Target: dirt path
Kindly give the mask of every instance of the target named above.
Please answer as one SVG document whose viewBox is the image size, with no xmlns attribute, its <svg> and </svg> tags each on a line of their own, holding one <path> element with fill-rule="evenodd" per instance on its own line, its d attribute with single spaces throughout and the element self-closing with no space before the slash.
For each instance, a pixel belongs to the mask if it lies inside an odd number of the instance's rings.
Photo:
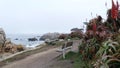
<svg viewBox="0 0 120 68">
<path fill-rule="evenodd" d="M 57 60 L 53 60 L 61 54 L 60 52 L 56 52 L 56 50 L 59 48 L 54 48 L 43 52 L 32 55 L 26 58 L 19 61 L 14 62 L 7 65 L 1 68 L 54 68 L 52 66 L 56 67 L 57 66 L 55 66 L 52 64 L 57 62 L 58 64 Z M 74 45 L 72 50 L 75 51 L 77 50 L 77 47 L 79 43 L 77 42 L 76 44 L 76 42 L 72 45 Z M 64 68 L 62 67 L 58 66 L 60 67 L 58 67 L 56 68 Z M 70 68 L 71 67 L 67 67 L 63 66 L 66 68 Z M 68 62 L 63 61 L 67 64 Z"/>
</svg>

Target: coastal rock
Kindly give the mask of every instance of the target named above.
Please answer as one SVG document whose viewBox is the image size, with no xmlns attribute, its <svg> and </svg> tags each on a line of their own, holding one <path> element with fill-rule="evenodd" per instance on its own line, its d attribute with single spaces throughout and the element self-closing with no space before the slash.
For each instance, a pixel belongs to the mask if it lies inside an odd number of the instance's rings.
<svg viewBox="0 0 120 68">
<path fill-rule="evenodd" d="M 19 40 L 17 37 L 15 40 Z"/>
<path fill-rule="evenodd" d="M 40 40 L 44 40 L 49 39 L 50 40 L 54 40 L 59 39 L 57 38 L 61 35 L 58 33 L 48 33 L 44 34 L 43 36 L 41 36 Z"/>
<path fill-rule="evenodd" d="M 11 39 L 9 38 L 7 38 L 5 42 L 5 47 L 6 45 L 11 43 Z"/>
<path fill-rule="evenodd" d="M 38 39 L 34 37 L 35 38 L 28 38 L 28 41 L 38 41 Z"/>
<path fill-rule="evenodd" d="M 5 43 L 6 37 L 4 30 L 1 28 L 0 29 L 0 44 L 1 44 Z"/>
<path fill-rule="evenodd" d="M 0 51 L 1 51 L 2 47 L 6 46 L 4 45 L 6 40 L 6 36 L 4 31 L 1 27 L 0 30 Z"/>
</svg>

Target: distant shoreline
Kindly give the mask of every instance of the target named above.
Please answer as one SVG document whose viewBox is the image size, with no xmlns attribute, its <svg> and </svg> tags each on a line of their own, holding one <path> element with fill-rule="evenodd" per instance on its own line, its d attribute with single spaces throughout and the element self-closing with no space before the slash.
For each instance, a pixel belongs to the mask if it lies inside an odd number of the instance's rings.
<svg viewBox="0 0 120 68">
<path fill-rule="evenodd" d="M 37 34 L 33 35 L 35 34 L 7 34 L 6 37 L 11 40 L 12 43 L 24 45 L 26 47 L 36 47 L 36 46 L 41 44 L 45 42 L 40 40 L 39 40 L 41 36 L 42 35 Z M 36 41 L 28 41 L 29 38 L 36 38 L 38 40 Z"/>
</svg>

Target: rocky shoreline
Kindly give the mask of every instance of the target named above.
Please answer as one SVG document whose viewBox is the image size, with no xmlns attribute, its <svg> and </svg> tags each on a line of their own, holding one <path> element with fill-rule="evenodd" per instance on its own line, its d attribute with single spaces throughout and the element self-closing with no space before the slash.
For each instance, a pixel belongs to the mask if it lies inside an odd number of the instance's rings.
<svg viewBox="0 0 120 68">
<path fill-rule="evenodd" d="M 48 50 L 56 48 L 61 46 L 64 42 L 58 42 L 60 41 L 56 42 L 57 44 L 53 46 L 46 44 L 42 44 L 34 48 L 25 50 L 20 52 L 18 52 L 14 54 L 8 54 L 10 55 L 5 57 L 1 59 L 0 60 L 0 67 L 1 67 L 8 64 L 9 63 L 16 61 L 17 61 L 26 57 L 30 56 L 30 55 L 42 52 L 46 52 Z"/>
</svg>

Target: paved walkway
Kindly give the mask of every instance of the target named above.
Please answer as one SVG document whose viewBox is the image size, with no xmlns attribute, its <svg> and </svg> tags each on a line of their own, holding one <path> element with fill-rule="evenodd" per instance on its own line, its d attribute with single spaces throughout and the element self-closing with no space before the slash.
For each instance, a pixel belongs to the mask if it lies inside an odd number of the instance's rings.
<svg viewBox="0 0 120 68">
<path fill-rule="evenodd" d="M 14 62 L 7 65 L 1 68 L 49 68 L 49 65 L 53 63 L 54 62 L 56 62 L 52 59 L 54 59 L 61 54 L 60 52 L 56 52 L 56 50 L 59 48 L 54 48 L 43 52 L 32 55 L 26 58 L 19 61 Z M 72 50 L 75 51 L 79 48 L 77 48 L 79 44 L 80 43 L 75 43 L 77 42 L 73 43 L 73 45 L 74 45 Z"/>
</svg>

